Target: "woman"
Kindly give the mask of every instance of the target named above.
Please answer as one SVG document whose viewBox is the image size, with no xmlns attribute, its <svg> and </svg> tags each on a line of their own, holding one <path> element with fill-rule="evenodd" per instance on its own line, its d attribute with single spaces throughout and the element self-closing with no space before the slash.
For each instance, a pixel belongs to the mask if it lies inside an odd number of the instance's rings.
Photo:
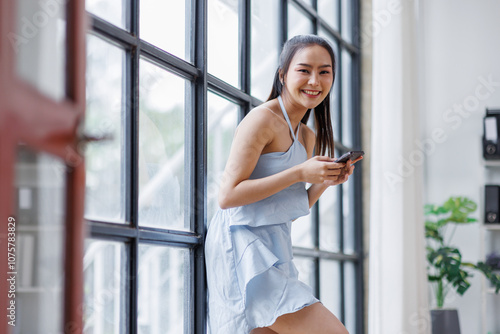
<svg viewBox="0 0 500 334">
<path fill-rule="evenodd" d="M 310 209 L 327 187 L 345 182 L 354 170 L 353 162 L 337 163 L 331 158 L 333 150 L 333 138 L 329 106 L 329 94 L 335 78 L 335 57 L 330 45 L 322 38 L 313 35 L 295 36 L 285 44 L 280 57 L 280 63 L 275 75 L 272 92 L 267 102 L 252 110 L 242 121 L 236 131 L 221 185 L 219 196 L 220 207 L 210 223 L 206 240 L 207 277 L 209 300 L 209 334 L 262 334 L 327 333 L 344 334 L 348 332 L 340 321 L 313 296 L 311 288 L 298 280 L 298 273 L 292 261 L 291 222 L 301 216 L 308 214 Z M 306 124 L 311 109 L 315 109 L 317 136 Z M 305 182 L 312 184 L 306 191 Z M 313 158 L 314 149 L 319 155 Z"/>
</svg>

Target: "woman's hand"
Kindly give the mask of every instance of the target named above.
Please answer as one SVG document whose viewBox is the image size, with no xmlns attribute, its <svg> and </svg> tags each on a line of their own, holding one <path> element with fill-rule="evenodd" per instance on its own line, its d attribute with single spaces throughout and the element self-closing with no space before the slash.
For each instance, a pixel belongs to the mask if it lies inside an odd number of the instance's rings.
<svg viewBox="0 0 500 334">
<path fill-rule="evenodd" d="M 338 176 L 336 180 L 326 180 L 322 183 L 329 186 L 338 185 L 344 183 L 348 180 L 349 176 L 353 173 L 355 167 L 354 164 L 360 160 L 364 158 L 362 156 L 352 161 L 350 159 L 346 162 L 344 167 L 341 172 Z"/>
<path fill-rule="evenodd" d="M 301 181 L 314 184 L 329 182 L 337 182 L 339 178 L 342 174 L 344 170 L 346 163 L 336 163 L 332 158 L 325 156 L 316 156 L 309 159 L 300 165 Z"/>
<path fill-rule="evenodd" d="M 347 163 L 333 164 L 340 165 L 344 165 L 340 170 L 330 171 L 330 174 L 339 173 L 335 176 L 332 176 L 330 180 L 326 180 L 312 185 L 307 191 L 308 192 L 309 206 L 311 208 L 321 195 L 329 186 L 341 184 L 347 181 L 349 176 L 353 173 L 354 168 L 353 164 L 362 159 L 361 157 L 351 162 L 349 159 Z M 318 163 L 325 163 L 326 160 L 326 165 L 330 164 L 333 159 L 326 157 L 317 157 L 310 159 L 304 163 L 304 165 L 309 164 L 313 166 Z M 314 159 L 319 160 L 315 163 Z M 319 169 L 323 168 L 321 165 Z M 303 165 L 298 165 L 301 167 Z"/>
</svg>

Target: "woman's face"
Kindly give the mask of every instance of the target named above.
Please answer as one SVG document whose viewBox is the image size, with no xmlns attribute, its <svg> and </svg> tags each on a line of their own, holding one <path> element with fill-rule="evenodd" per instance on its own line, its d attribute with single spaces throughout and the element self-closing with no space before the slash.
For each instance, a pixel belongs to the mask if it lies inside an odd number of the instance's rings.
<svg viewBox="0 0 500 334">
<path fill-rule="evenodd" d="M 333 74 L 332 61 L 330 55 L 326 49 L 318 45 L 312 45 L 304 48 L 296 52 L 291 62 L 287 73 L 284 78 L 284 95 L 289 98 L 291 103 L 298 106 L 302 106 L 308 109 L 312 109 L 321 103 L 329 93 L 333 82 Z"/>
</svg>

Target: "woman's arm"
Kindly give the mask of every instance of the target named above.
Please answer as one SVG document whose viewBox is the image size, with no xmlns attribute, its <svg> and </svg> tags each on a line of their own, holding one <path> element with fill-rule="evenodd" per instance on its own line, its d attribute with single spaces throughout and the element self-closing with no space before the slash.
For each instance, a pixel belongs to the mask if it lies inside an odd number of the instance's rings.
<svg viewBox="0 0 500 334">
<path fill-rule="evenodd" d="M 313 184 L 307 189 L 309 201 L 309 209 L 313 206 L 323 193 L 328 187 L 327 185 L 323 184 Z"/>
<path fill-rule="evenodd" d="M 224 173 L 219 194 L 219 204 L 222 209 L 253 203 L 268 197 L 284 189 L 297 182 L 321 183 L 325 181 L 336 181 L 344 164 L 333 163 L 331 158 L 323 157 L 316 157 L 296 166 L 270 176 L 258 179 L 249 179 L 256 165 L 262 150 L 273 141 L 280 126 L 281 121 L 269 111 L 263 108 L 257 108 L 247 115 L 240 124 L 236 132 Z"/>
</svg>

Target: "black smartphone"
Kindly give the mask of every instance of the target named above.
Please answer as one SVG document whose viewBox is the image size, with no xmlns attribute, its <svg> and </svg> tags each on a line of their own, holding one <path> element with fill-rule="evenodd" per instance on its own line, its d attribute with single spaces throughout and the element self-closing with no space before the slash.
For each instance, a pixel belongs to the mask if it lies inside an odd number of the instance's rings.
<svg viewBox="0 0 500 334">
<path fill-rule="evenodd" d="M 343 163 L 348 161 L 349 159 L 352 161 L 353 161 L 359 157 L 364 155 L 364 151 L 351 151 L 344 154 L 336 160 L 334 161 L 338 163 Z"/>
</svg>

